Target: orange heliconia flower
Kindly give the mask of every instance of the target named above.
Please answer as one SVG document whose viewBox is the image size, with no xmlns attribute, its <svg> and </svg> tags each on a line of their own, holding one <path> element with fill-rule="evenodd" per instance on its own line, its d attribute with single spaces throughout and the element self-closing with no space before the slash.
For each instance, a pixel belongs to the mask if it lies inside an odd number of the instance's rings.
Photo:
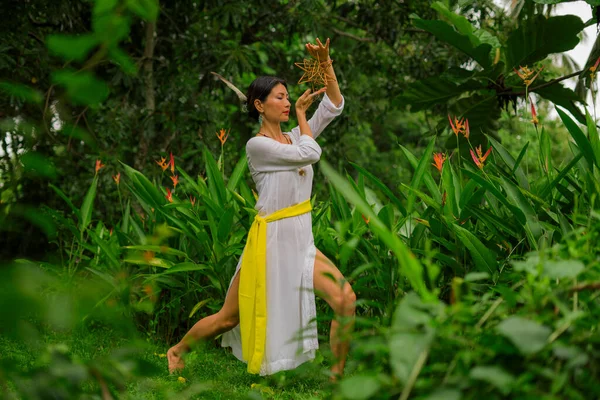
<svg viewBox="0 0 600 400">
<path fill-rule="evenodd" d="M 165 196 L 168 201 L 172 203 L 173 202 L 172 198 L 172 194 L 170 189 L 166 187 L 167 195 Z"/>
<path fill-rule="evenodd" d="M 448 114 L 448 119 L 452 130 L 455 134 L 457 136 L 460 134 L 458 133 L 463 134 L 468 140 L 470 134 L 468 121 L 464 118 L 463 118 L 459 120 L 456 116 L 454 119 L 454 123 L 452 119 Z"/>
<path fill-rule="evenodd" d="M 170 165 L 171 169 L 171 172 L 174 173 L 175 169 L 175 163 L 174 158 L 172 152 L 170 152 L 170 160 L 168 164 L 166 165 Z"/>
<path fill-rule="evenodd" d="M 164 171 L 168 168 L 170 163 L 167 163 L 165 157 L 161 157 L 161 160 L 156 162 L 162 169 Z"/>
<path fill-rule="evenodd" d="M 526 86 L 530 86 L 537 77 L 539 74 L 544 68 L 544 66 L 543 66 L 536 72 L 537 71 L 529 69 L 526 65 L 525 67 L 519 66 L 519 70 L 518 70 L 514 68 L 513 69 L 516 73 L 523 81 Z"/>
<path fill-rule="evenodd" d="M 223 146 L 226 141 L 228 137 L 229 133 L 230 130 L 226 131 L 223 128 L 219 130 L 221 131 L 216 133 L 216 134 L 220 141 L 222 146 Z"/>
<path fill-rule="evenodd" d="M 190 196 L 190 201 L 193 207 L 194 205 L 195 207 L 196 199 L 196 198 L 192 196 Z"/>
<path fill-rule="evenodd" d="M 118 186 L 120 182 L 120 173 L 121 172 L 117 173 L 117 175 L 113 175 L 112 177 L 114 181 L 115 181 Z"/>
<path fill-rule="evenodd" d="M 483 169 L 485 161 L 491 152 L 492 149 L 491 146 L 483 156 L 481 146 L 480 144 L 476 149 L 477 155 L 472 151 L 474 150 L 470 150 L 470 152 L 475 163 L 479 169 Z"/>
<path fill-rule="evenodd" d="M 361 214 L 362 217 L 366 224 L 369 224 L 370 220 L 370 216 L 369 218 L 365 218 L 365 216 Z"/>
<path fill-rule="evenodd" d="M 179 182 L 178 175 L 174 175 L 170 177 L 173 183 L 173 188 L 175 189 L 177 185 Z"/>
<path fill-rule="evenodd" d="M 441 174 L 443 166 L 443 165 L 447 158 L 446 154 L 440 153 L 434 153 L 433 159 L 434 157 L 434 163 L 431 164 L 436 167 L 439 171 Z"/>
<path fill-rule="evenodd" d="M 595 73 L 597 69 L 599 64 L 600 64 L 600 57 L 598 57 L 598 58 L 593 66 L 588 69 L 593 73 Z"/>
<path fill-rule="evenodd" d="M 105 164 L 102 164 L 101 160 L 99 159 L 96 160 L 95 169 L 95 173 L 97 174 L 99 170 L 105 166 Z"/>
<path fill-rule="evenodd" d="M 598 58 L 593 66 L 589 68 L 590 72 L 590 76 L 592 80 L 594 79 L 595 75 L 597 69 L 599 64 L 600 64 L 600 57 L 598 57 Z"/>
<path fill-rule="evenodd" d="M 537 127 L 538 123 L 539 125 L 539 120 L 537 116 L 537 115 L 533 102 L 531 104 L 531 110 L 532 118 L 531 122 Z"/>
</svg>

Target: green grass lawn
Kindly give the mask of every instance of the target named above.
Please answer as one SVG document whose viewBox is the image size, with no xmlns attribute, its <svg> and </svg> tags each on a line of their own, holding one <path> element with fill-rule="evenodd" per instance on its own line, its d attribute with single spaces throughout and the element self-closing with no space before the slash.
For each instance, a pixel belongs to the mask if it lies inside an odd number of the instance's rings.
<svg viewBox="0 0 600 400">
<path fill-rule="evenodd" d="M 14 393 L 15 386 L 12 382 L 16 376 L 31 376 L 42 371 L 51 371 L 46 374 L 64 380 L 91 366 L 97 366 L 104 376 L 122 379 L 122 386 L 111 384 L 111 388 L 120 398 L 147 399 L 191 398 L 214 400 L 256 399 L 320 399 L 329 397 L 332 387 L 325 372 L 326 367 L 320 364 L 322 355 L 313 362 L 305 364 L 293 371 L 286 371 L 266 377 L 248 374 L 244 365 L 225 349 L 216 346 L 215 342 L 204 343 L 186 358 L 186 369 L 180 374 L 169 376 L 165 354 L 168 346 L 158 343 L 142 342 L 135 344 L 106 327 L 67 333 L 46 332 L 36 341 L 28 345 L 0 336 L 0 390 L 3 375 L 8 378 L 8 391 Z M 99 396 L 102 389 L 95 379 L 85 379 L 80 387 L 83 392 Z M 111 355 L 128 353 L 127 351 L 137 352 L 140 363 L 135 365 L 127 361 L 115 362 Z M 71 359 L 69 363 L 50 358 L 48 348 L 60 349 L 62 359 Z M 31 382 L 40 381 L 36 376 Z M 24 400 L 28 395 L 21 396 Z"/>
</svg>

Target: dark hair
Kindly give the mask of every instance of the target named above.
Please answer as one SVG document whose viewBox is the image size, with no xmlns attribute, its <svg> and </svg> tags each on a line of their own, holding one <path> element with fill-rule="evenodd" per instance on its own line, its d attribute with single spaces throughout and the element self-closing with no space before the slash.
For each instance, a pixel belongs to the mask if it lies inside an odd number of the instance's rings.
<svg viewBox="0 0 600 400">
<path fill-rule="evenodd" d="M 266 100 L 272 89 L 278 84 L 282 84 L 287 88 L 287 84 L 285 80 L 274 76 L 260 76 L 251 83 L 246 94 L 247 99 L 246 104 L 248 113 L 253 120 L 258 120 L 259 114 L 253 102 L 257 99 L 262 102 Z"/>
</svg>

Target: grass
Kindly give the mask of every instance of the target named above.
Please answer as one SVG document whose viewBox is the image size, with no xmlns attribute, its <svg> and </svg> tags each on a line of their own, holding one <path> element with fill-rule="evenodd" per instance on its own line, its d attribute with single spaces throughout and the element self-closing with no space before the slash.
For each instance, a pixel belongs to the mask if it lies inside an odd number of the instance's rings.
<svg viewBox="0 0 600 400">
<path fill-rule="evenodd" d="M 82 329 L 72 332 L 45 331 L 36 341 L 25 345 L 20 341 L 0 336 L 0 397 L 2 397 L 2 383 L 6 378 L 8 391 L 16 395 L 19 380 L 23 382 L 23 377 L 29 377 L 31 384 L 37 385 L 43 376 L 49 387 L 64 387 L 73 392 L 69 385 L 82 373 L 94 369 L 100 371 L 112 392 L 120 398 L 143 399 L 181 399 L 188 398 L 214 400 L 259 399 L 320 399 L 329 397 L 332 388 L 321 364 L 322 356 L 291 371 L 285 371 L 271 376 L 263 377 L 248 374 L 244 365 L 225 349 L 218 347 L 214 342 L 204 343 L 186 357 L 186 368 L 180 375 L 169 375 L 167 371 L 166 345 L 147 341 L 133 342 L 111 328 L 97 327 L 92 329 Z M 101 395 L 101 385 L 87 374 L 88 378 L 82 381 L 77 387 L 78 398 L 92 398 L 88 395 Z M 52 356 L 48 349 L 58 349 L 59 356 Z M 18 398 L 30 398 L 20 389 Z M 138 357 L 137 363 L 130 360 Z M 137 351 L 137 357 L 131 357 Z M 129 357 L 120 357 L 126 353 Z"/>
</svg>

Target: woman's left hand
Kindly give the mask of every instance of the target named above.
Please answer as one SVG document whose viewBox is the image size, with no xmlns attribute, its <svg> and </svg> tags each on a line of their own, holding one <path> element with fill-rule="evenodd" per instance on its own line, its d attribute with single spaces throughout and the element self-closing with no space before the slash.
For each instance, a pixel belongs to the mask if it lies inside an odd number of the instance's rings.
<svg viewBox="0 0 600 400">
<path fill-rule="evenodd" d="M 329 46 L 330 40 L 328 37 L 324 45 L 317 37 L 316 41 L 317 45 L 310 43 L 306 43 L 306 47 L 310 55 L 317 59 L 321 62 L 329 60 Z"/>
</svg>

